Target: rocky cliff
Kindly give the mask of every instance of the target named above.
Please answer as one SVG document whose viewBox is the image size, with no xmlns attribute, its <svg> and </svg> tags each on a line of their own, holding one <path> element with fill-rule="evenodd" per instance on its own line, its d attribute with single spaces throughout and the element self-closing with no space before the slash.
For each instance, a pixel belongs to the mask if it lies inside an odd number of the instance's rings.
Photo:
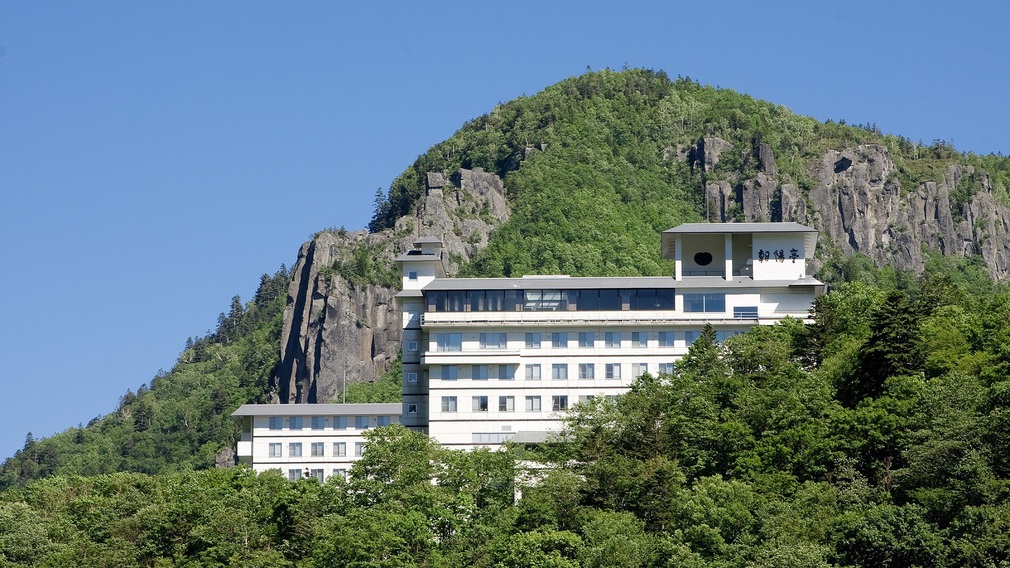
<svg viewBox="0 0 1010 568">
<path fill-rule="evenodd" d="M 844 255 L 859 252 L 867 255 L 878 265 L 890 264 L 900 269 L 921 271 L 923 267 L 923 249 L 927 248 L 948 255 L 981 255 L 994 279 L 1006 279 L 1010 265 L 1007 245 L 1010 241 L 1010 210 L 994 197 L 988 176 L 955 162 L 946 165 L 942 181 L 929 181 L 914 187 L 902 187 L 898 170 L 884 145 L 866 144 L 840 150 L 830 150 L 807 165 L 813 187 L 804 193 L 794 183 L 779 183 L 770 147 L 760 146 L 756 153 L 760 171 L 751 178 L 705 181 L 706 214 L 711 221 L 796 221 L 820 229 L 822 245 L 837 247 Z M 703 172 L 711 171 L 722 153 L 733 146 L 719 139 L 705 138 L 685 159 L 693 160 L 692 165 Z M 952 197 L 963 184 L 970 188 L 968 200 L 959 203 Z"/>
<path fill-rule="evenodd" d="M 780 174 L 772 148 L 762 143 L 744 150 L 718 137 L 706 136 L 693 145 L 673 144 L 663 151 L 663 159 L 687 163 L 704 201 L 702 214 L 712 221 L 796 221 L 820 229 L 821 258 L 830 249 L 846 254 L 865 253 L 877 264 L 918 271 L 922 269 L 924 247 L 946 254 L 981 255 L 995 278 L 1006 278 L 1009 264 L 1006 243 L 1010 243 L 1010 210 L 995 198 L 987 176 L 955 161 L 948 162 L 942 179 L 906 188 L 886 147 L 878 144 L 859 144 L 839 150 L 828 150 L 807 162 L 802 188 Z M 394 257 L 408 249 L 417 236 L 434 235 L 443 239 L 447 274 L 452 274 L 487 244 L 490 231 L 509 218 L 510 210 L 499 176 L 477 169 L 426 173 L 424 194 L 416 201 L 412 214 L 398 218 L 394 228 L 375 233 L 326 231 L 302 246 L 290 288 L 282 336 L 282 361 L 271 388 L 275 400 L 282 402 L 323 402 L 337 400 L 344 382 L 375 380 L 387 367 L 399 351 L 401 319 L 393 297 L 398 285 L 392 264 Z M 737 167 L 733 170 L 720 169 L 720 160 L 732 154 Z M 371 276 L 364 278 L 358 265 L 369 260 L 374 264 Z"/>
<path fill-rule="evenodd" d="M 491 229 L 509 218 L 510 211 L 499 176 L 479 170 L 461 169 L 451 175 L 439 171 L 427 174 L 425 193 L 418 201 L 413 215 L 401 217 L 394 228 L 371 234 L 363 231 L 323 231 L 301 247 L 289 289 L 281 336 L 281 362 L 270 387 L 274 402 L 292 403 L 337 401 L 345 383 L 376 380 L 399 353 L 401 325 L 400 312 L 393 299 L 399 285 L 392 259 L 410 248 L 418 236 L 435 235 L 443 240 L 446 270 L 451 275 L 476 252 L 485 246 Z"/>
</svg>

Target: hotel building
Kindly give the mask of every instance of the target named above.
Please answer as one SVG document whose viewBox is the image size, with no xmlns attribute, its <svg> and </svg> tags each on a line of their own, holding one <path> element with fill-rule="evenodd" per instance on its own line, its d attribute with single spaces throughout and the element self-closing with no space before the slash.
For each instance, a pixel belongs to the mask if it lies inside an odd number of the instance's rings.
<svg viewBox="0 0 1010 568">
<path fill-rule="evenodd" d="M 362 429 L 347 427 L 349 416 L 373 426 L 398 421 L 449 448 L 498 447 L 503 441 L 537 441 L 560 428 L 567 408 L 595 397 L 613 397 L 625 392 L 639 375 L 671 372 L 707 323 L 713 325 L 721 340 L 757 325 L 770 325 L 790 316 L 807 322 L 813 300 L 825 286 L 807 273 L 807 261 L 813 257 L 818 232 L 796 223 L 690 223 L 663 232 L 662 257 L 673 261 L 672 277 L 609 277 L 527 276 L 516 278 L 447 278 L 441 242 L 432 236 L 416 240 L 414 248 L 396 259 L 402 275 L 402 291 L 395 296 L 402 310 L 403 406 L 399 405 L 244 405 L 234 414 L 244 421 L 238 456 L 257 470 L 279 468 L 290 476 L 305 475 L 324 477 L 346 470 L 354 459 L 352 445 L 362 443 Z M 307 429 L 310 420 L 322 428 Z"/>
</svg>

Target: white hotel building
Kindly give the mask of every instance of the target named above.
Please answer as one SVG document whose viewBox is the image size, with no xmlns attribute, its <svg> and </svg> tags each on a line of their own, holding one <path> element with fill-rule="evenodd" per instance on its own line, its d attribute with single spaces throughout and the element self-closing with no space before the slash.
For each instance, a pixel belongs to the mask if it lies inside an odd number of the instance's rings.
<svg viewBox="0 0 1010 568">
<path fill-rule="evenodd" d="M 402 291 L 396 296 L 403 313 L 403 403 L 397 409 L 399 422 L 434 438 L 445 447 L 460 449 L 499 445 L 504 441 L 538 441 L 561 426 L 565 410 L 580 401 L 623 393 L 640 374 L 670 372 L 707 323 L 712 323 L 721 339 L 759 325 L 770 325 L 788 316 L 807 321 L 814 298 L 825 286 L 806 272 L 816 246 L 817 231 L 795 223 L 683 224 L 662 233 L 662 256 L 675 262 L 673 277 L 578 278 L 563 276 L 527 276 L 519 278 L 448 278 L 445 274 L 440 241 L 432 236 L 416 240 L 414 249 L 396 259 L 402 274 Z M 240 442 L 239 455 L 257 470 L 270 468 L 319 470 L 301 462 L 268 457 L 271 443 L 256 429 L 256 417 L 252 419 L 248 446 Z M 287 407 L 338 407 L 343 405 L 245 405 L 235 416 L 258 416 L 260 421 L 287 414 Z M 388 416 L 385 405 L 350 405 L 363 415 Z M 337 415 L 337 410 L 316 413 L 308 408 L 297 412 L 322 416 Z"/>
<path fill-rule="evenodd" d="M 814 298 L 824 285 L 807 274 L 806 261 L 814 255 L 817 231 L 795 223 L 683 224 L 662 233 L 662 257 L 674 260 L 674 277 L 580 278 L 561 276 L 529 276 L 518 278 L 446 278 L 438 239 L 418 239 L 413 250 L 397 258 L 402 274 L 402 290 L 397 297 L 403 312 L 403 424 L 428 434 L 444 446 L 461 449 L 497 445 L 508 439 L 534 441 L 560 426 L 566 408 L 596 396 L 614 396 L 626 391 L 640 374 L 672 372 L 675 361 L 682 357 L 707 323 L 712 323 L 721 339 L 790 316 L 806 321 Z"/>
</svg>

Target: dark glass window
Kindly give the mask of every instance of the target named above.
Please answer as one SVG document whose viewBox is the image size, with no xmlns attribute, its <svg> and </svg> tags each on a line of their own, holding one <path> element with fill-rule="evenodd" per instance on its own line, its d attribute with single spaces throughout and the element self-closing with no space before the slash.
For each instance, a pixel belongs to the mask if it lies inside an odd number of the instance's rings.
<svg viewBox="0 0 1010 568">
<path fill-rule="evenodd" d="M 486 292 L 482 290 L 480 291 L 469 291 L 468 294 L 469 311 L 477 312 L 488 311 L 488 308 L 486 298 Z"/>
<path fill-rule="evenodd" d="M 491 290 L 486 292 L 487 308 L 488 311 L 505 311 L 504 291 L 498 290 Z"/>
<path fill-rule="evenodd" d="M 600 290 L 600 305 L 599 309 L 603 311 L 617 311 L 621 309 L 618 290 L 608 289 Z"/>
</svg>

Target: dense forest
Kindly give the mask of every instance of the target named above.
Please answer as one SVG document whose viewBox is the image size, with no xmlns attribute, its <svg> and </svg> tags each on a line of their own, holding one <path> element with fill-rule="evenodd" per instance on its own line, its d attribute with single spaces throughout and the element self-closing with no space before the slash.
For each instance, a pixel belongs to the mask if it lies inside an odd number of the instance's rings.
<svg viewBox="0 0 1010 568">
<path fill-rule="evenodd" d="M 641 377 L 616 403 L 600 399 L 575 408 L 565 431 L 545 446 L 469 453 L 445 450 L 426 438 L 396 425 L 371 431 L 365 457 L 353 466 L 349 480 L 287 482 L 278 472 L 257 475 L 243 467 L 157 474 L 117 473 L 86 477 L 55 475 L 0 493 L 0 554 L 13 565 L 472 566 L 998 566 L 1010 561 L 1010 381 L 1010 291 L 993 284 L 972 260 L 934 257 L 921 277 L 873 267 L 856 257 L 832 268 L 853 278 L 815 302 L 815 325 L 792 321 L 755 329 L 719 344 L 709 327 L 671 375 Z"/>
<path fill-rule="evenodd" d="M 268 401 L 270 377 L 278 361 L 281 321 L 291 275 L 286 268 L 263 277 L 252 301 L 234 298 L 213 332 L 187 341 L 175 366 L 122 397 L 114 412 L 46 439 L 29 439 L 0 469 L 0 565 L 97 566 L 207 565 L 274 566 L 1010 566 L 1010 290 L 990 280 L 981 259 L 930 255 L 922 275 L 875 267 L 865 255 L 842 256 L 824 242 L 818 276 L 833 286 L 816 304 L 812 326 L 789 320 L 716 343 L 707 331 L 672 375 L 642 377 L 615 404 L 601 400 L 574 409 L 565 432 L 546 445 L 495 452 L 454 453 L 397 426 L 373 430 L 365 456 L 346 480 L 288 482 L 277 474 L 213 466 L 229 462 L 238 427 L 229 414 L 242 403 Z M 706 210 L 696 171 L 663 155 L 714 132 L 742 149 L 765 143 L 774 149 L 783 180 L 809 185 L 804 161 L 825 149 L 868 142 L 885 145 L 909 185 L 936 178 L 951 159 L 969 163 L 987 173 L 1001 200 L 1010 188 L 1010 166 L 1004 157 L 962 155 L 940 140 L 926 146 L 873 128 L 818 121 L 740 94 L 645 70 L 588 73 L 495 108 L 424 154 L 377 201 L 370 231 L 386 230 L 402 215 L 413 214 L 426 172 L 481 167 L 501 175 L 513 212 L 462 274 L 490 276 L 549 273 L 581 275 L 664 274 L 656 235 L 679 222 L 702 220 Z M 392 400 L 400 393 L 396 364 L 380 381 L 349 387 L 347 401 Z M 742 153 L 731 153 L 708 176 L 729 176 L 756 166 Z M 966 182 L 952 198 L 965 201 L 977 187 Z"/>
</svg>

